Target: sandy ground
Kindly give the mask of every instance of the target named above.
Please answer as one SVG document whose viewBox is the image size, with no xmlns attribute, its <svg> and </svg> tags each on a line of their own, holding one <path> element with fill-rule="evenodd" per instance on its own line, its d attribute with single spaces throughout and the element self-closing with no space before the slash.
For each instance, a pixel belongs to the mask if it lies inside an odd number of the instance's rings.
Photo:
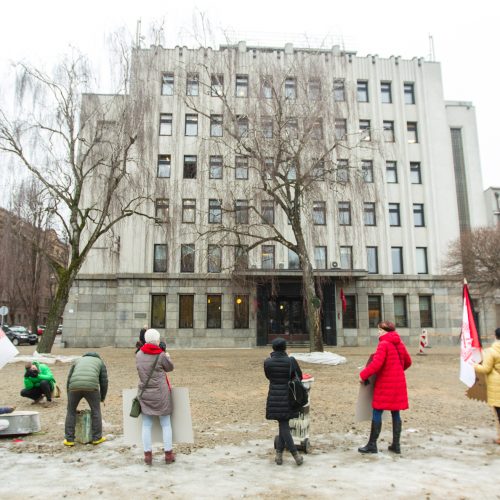
<svg viewBox="0 0 500 500">
<path fill-rule="evenodd" d="M 371 348 L 335 348 L 335 352 L 347 358 L 347 364 L 335 366 L 302 364 L 302 369 L 315 377 L 311 395 L 311 451 L 299 469 L 288 455 L 282 467 L 274 465 L 272 444 L 277 425 L 264 419 L 267 383 L 261 366 L 269 348 L 234 350 L 170 350 L 175 366 L 171 379 L 175 385 L 189 388 L 195 439 L 195 445 L 176 445 L 177 463 L 168 466 L 162 464 L 159 449 L 152 469 L 142 465 L 142 450 L 124 445 L 121 433 L 121 389 L 135 386 L 137 382 L 133 350 L 106 348 L 98 350 L 108 367 L 110 387 L 103 413 L 104 431 L 110 439 L 98 447 L 78 445 L 72 450 L 62 447 L 66 394 L 50 408 L 36 406 L 41 415 L 42 431 L 16 442 L 11 438 L 0 438 L 0 498 L 34 498 L 42 495 L 57 499 L 79 495 L 88 498 L 161 498 L 282 498 L 286 496 L 313 498 L 330 498 L 336 493 L 348 498 L 466 498 L 500 498 L 497 478 L 500 467 L 500 447 L 492 442 L 495 432 L 493 414 L 487 405 L 468 400 L 458 379 L 459 347 L 436 347 L 426 350 L 427 356 L 413 356 L 414 364 L 407 372 L 411 409 L 403 413 L 402 456 L 395 456 L 386 450 L 391 437 L 390 424 L 385 424 L 379 443 L 381 452 L 375 456 L 361 456 L 355 449 L 366 442 L 369 423 L 354 423 L 354 408 L 358 389 L 357 374 L 370 352 Z M 22 385 L 23 363 L 11 363 L 1 370 L 0 404 L 16 404 L 18 409 L 33 410 L 35 406 L 18 395 Z M 57 380 L 64 387 L 69 366 L 57 362 L 52 368 Z M 82 355 L 84 349 L 56 349 L 53 354 Z M 32 347 L 20 347 L 21 354 L 31 354 Z M 144 474 L 151 474 L 151 480 L 143 480 Z"/>
</svg>

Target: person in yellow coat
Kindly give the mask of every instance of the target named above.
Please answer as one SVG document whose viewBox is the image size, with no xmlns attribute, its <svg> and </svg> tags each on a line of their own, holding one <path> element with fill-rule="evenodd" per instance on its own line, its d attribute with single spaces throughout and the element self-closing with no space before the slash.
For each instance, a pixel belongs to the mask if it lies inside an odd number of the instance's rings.
<svg viewBox="0 0 500 500">
<path fill-rule="evenodd" d="M 487 383 L 487 401 L 490 406 L 492 406 L 496 414 L 497 422 L 497 438 L 495 442 L 500 445 L 500 327 L 495 330 L 496 340 L 489 349 L 486 350 L 482 364 L 474 364 L 475 371 L 486 375 Z"/>
</svg>

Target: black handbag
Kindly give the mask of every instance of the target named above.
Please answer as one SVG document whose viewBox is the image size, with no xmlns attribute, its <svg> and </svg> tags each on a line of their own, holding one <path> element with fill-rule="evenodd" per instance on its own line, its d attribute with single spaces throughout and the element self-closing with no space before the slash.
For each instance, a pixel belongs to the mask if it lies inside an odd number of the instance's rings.
<svg viewBox="0 0 500 500">
<path fill-rule="evenodd" d="M 159 355 L 157 355 L 153 365 L 147 379 L 146 383 L 138 396 L 134 397 L 132 401 L 132 404 L 129 416 L 135 418 L 138 418 L 142 411 L 139 399 L 142 395 L 148 384 L 159 358 Z"/>
<path fill-rule="evenodd" d="M 308 392 L 306 388 L 302 382 L 298 377 L 294 366 L 292 371 L 292 367 L 295 363 L 295 358 L 290 357 L 290 370 L 288 386 L 288 391 L 290 406 L 293 410 L 297 410 L 308 404 Z"/>
</svg>

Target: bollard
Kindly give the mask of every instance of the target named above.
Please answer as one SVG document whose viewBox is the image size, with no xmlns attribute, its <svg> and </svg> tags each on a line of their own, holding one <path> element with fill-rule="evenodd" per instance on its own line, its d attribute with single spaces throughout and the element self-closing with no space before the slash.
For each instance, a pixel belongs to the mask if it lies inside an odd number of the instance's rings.
<svg viewBox="0 0 500 500">
<path fill-rule="evenodd" d="M 424 349 L 428 344 L 427 330 L 423 329 L 421 332 L 419 343 L 419 350 L 418 355 L 425 355 Z"/>
<path fill-rule="evenodd" d="M 92 440 L 91 410 L 86 409 L 85 410 L 77 411 L 77 414 L 75 430 L 75 440 L 82 444 L 89 444 Z"/>
</svg>

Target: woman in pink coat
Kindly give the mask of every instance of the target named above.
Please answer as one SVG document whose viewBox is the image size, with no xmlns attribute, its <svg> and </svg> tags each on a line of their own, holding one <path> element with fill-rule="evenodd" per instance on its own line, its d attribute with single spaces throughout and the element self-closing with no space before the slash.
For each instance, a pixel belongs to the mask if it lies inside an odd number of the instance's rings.
<svg viewBox="0 0 500 500">
<path fill-rule="evenodd" d="M 399 335 L 395 330 L 395 325 L 391 322 L 385 321 L 378 324 L 379 334 L 379 341 L 377 349 L 371 360 L 360 373 L 360 382 L 365 383 L 371 376 L 375 375 L 373 402 L 372 403 L 373 412 L 370 436 L 367 445 L 357 449 L 361 453 L 378 453 L 377 440 L 381 431 L 382 421 L 382 414 L 384 410 L 390 410 L 392 415 L 393 435 L 393 441 L 388 450 L 400 454 L 400 438 L 402 426 L 400 414 L 400 410 L 408 409 L 408 401 L 406 380 L 404 371 L 411 366 L 412 361 L 408 352 Z"/>
</svg>

